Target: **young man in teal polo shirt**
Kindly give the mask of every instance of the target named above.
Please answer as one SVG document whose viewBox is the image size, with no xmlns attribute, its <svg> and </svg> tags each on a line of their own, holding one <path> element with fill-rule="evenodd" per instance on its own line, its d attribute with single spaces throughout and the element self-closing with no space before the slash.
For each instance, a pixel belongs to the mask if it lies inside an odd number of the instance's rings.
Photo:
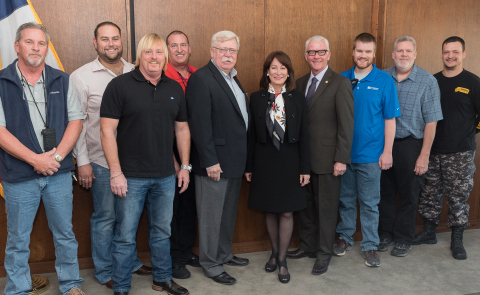
<svg viewBox="0 0 480 295">
<path fill-rule="evenodd" d="M 360 206 L 360 216 L 363 238 L 361 245 L 366 265 L 372 267 L 380 267 L 380 260 L 376 252 L 379 242 L 378 229 L 379 215 L 378 206 L 380 199 L 380 179 L 381 171 L 392 167 L 392 148 L 396 129 L 395 118 L 400 116 L 400 111 L 395 83 L 390 75 L 378 69 L 372 61 L 375 56 L 376 44 L 375 37 L 367 33 L 362 33 L 355 38 L 353 49 L 353 60 L 356 66 L 341 74 L 351 80 L 354 97 L 354 132 L 351 159 L 351 164 L 347 165 L 347 169 L 342 178 L 339 212 L 341 217 L 341 221 L 336 230 L 340 235 L 340 239 L 334 250 L 335 255 L 344 256 L 347 250 L 351 250 L 354 242 L 352 236 L 356 230 L 357 209 L 356 204 L 358 199 Z"/>
</svg>

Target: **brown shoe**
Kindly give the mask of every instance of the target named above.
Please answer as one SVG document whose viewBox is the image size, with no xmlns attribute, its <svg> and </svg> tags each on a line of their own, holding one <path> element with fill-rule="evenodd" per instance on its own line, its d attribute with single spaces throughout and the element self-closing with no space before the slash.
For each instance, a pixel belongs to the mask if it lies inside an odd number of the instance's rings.
<svg viewBox="0 0 480 295">
<path fill-rule="evenodd" d="M 316 258 L 316 253 L 314 252 L 307 252 L 299 248 L 298 249 L 291 251 L 287 251 L 287 253 L 286 257 L 292 259 L 299 259 L 304 257 L 315 258 Z"/>
<path fill-rule="evenodd" d="M 72 289 L 69 293 L 69 295 L 87 295 L 78 287 L 76 287 Z"/>
<path fill-rule="evenodd" d="M 113 289 L 114 281 L 112 280 L 107 281 L 104 285 L 108 288 L 111 289 Z"/>
<path fill-rule="evenodd" d="M 329 262 L 328 260 L 323 260 L 317 259 L 315 263 L 311 273 L 314 275 L 320 275 L 326 273 L 328 268 Z"/>
<path fill-rule="evenodd" d="M 138 270 L 134 272 L 135 274 L 140 275 L 151 275 L 152 273 L 152 267 L 146 266 L 147 265 L 142 265 Z"/>
</svg>

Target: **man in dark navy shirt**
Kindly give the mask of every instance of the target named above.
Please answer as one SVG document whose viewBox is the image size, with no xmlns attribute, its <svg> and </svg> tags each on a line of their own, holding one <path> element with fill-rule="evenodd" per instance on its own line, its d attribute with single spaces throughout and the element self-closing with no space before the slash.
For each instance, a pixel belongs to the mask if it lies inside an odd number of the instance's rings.
<svg viewBox="0 0 480 295">
<path fill-rule="evenodd" d="M 464 229 L 469 225 L 468 221 L 469 207 L 467 200 L 473 187 L 473 177 L 475 170 L 474 158 L 476 147 L 475 138 L 477 121 L 477 117 L 480 113 L 480 77 L 463 69 L 463 60 L 466 56 L 465 43 L 462 38 L 454 36 L 446 39 L 442 45 L 442 57 L 444 65 L 444 70 L 434 75 L 438 82 L 441 94 L 441 103 L 444 120 L 438 122 L 435 139 L 432 146 L 432 152 L 430 158 L 430 166 L 426 174 L 426 179 L 419 198 L 419 211 L 424 221 L 424 230 L 416 236 L 413 244 L 436 244 L 435 228 L 440 221 L 443 195 L 447 196 L 449 207 L 447 226 L 452 228 L 451 246 L 452 256 L 456 259 L 466 259 L 467 255 L 462 242 Z"/>
</svg>

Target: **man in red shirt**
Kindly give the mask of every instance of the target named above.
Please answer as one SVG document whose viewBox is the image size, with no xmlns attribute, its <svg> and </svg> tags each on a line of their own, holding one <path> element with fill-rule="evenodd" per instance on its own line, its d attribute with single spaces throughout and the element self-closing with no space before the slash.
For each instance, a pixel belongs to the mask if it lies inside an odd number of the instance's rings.
<svg viewBox="0 0 480 295">
<path fill-rule="evenodd" d="M 175 30 L 168 35 L 166 39 L 169 57 L 168 62 L 167 69 L 165 74 L 170 78 L 178 82 L 182 87 L 185 93 L 188 80 L 191 74 L 198 69 L 188 64 L 189 58 L 191 53 L 191 49 L 188 38 L 182 31 Z"/>
<path fill-rule="evenodd" d="M 179 279 L 185 279 L 191 276 L 190 272 L 186 268 L 186 264 L 196 267 L 200 267 L 198 256 L 192 252 L 192 247 L 195 242 L 197 230 L 196 217 L 195 188 L 193 175 L 191 175 L 189 188 L 180 196 L 178 187 L 176 185 L 176 192 L 173 207 L 173 214 L 171 226 L 170 249 L 172 260 L 172 277 Z M 185 33 L 175 30 L 170 33 L 166 39 L 168 54 L 168 61 L 166 75 L 180 84 L 185 92 L 186 87 L 191 74 L 198 69 L 188 64 L 191 51 L 188 38 Z M 180 169 L 178 164 L 179 158 L 178 152 L 176 146 L 174 146 L 175 162 L 176 172 Z"/>
</svg>

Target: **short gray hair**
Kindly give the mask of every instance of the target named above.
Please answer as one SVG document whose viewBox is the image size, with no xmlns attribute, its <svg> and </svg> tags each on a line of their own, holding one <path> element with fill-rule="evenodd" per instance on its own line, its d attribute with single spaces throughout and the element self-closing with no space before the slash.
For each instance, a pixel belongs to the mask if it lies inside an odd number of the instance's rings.
<svg viewBox="0 0 480 295">
<path fill-rule="evenodd" d="M 317 35 L 308 39 L 305 44 L 305 51 L 307 51 L 308 45 L 311 41 L 324 41 L 328 51 L 329 49 L 329 43 L 327 39 L 321 36 Z"/>
<path fill-rule="evenodd" d="M 414 47 L 414 51 L 416 51 L 416 42 L 414 38 L 406 35 L 397 39 L 394 44 L 394 50 L 395 52 L 398 43 L 403 42 L 408 42 L 406 41 L 412 42 Z"/>
<path fill-rule="evenodd" d="M 232 39 L 236 39 L 237 45 L 237 50 L 239 50 L 240 45 L 240 41 L 238 36 L 234 33 L 230 31 L 221 31 L 216 33 L 212 36 L 211 45 L 212 48 L 215 47 L 217 42 L 223 42 L 228 41 Z"/>
<path fill-rule="evenodd" d="M 16 34 L 15 41 L 18 42 L 21 40 L 22 36 L 23 30 L 28 29 L 38 29 L 43 31 L 46 36 L 47 40 L 47 44 L 49 43 L 50 39 L 50 37 L 45 27 L 42 25 L 35 22 L 29 22 L 21 25 L 19 27 L 16 32 Z"/>
</svg>

